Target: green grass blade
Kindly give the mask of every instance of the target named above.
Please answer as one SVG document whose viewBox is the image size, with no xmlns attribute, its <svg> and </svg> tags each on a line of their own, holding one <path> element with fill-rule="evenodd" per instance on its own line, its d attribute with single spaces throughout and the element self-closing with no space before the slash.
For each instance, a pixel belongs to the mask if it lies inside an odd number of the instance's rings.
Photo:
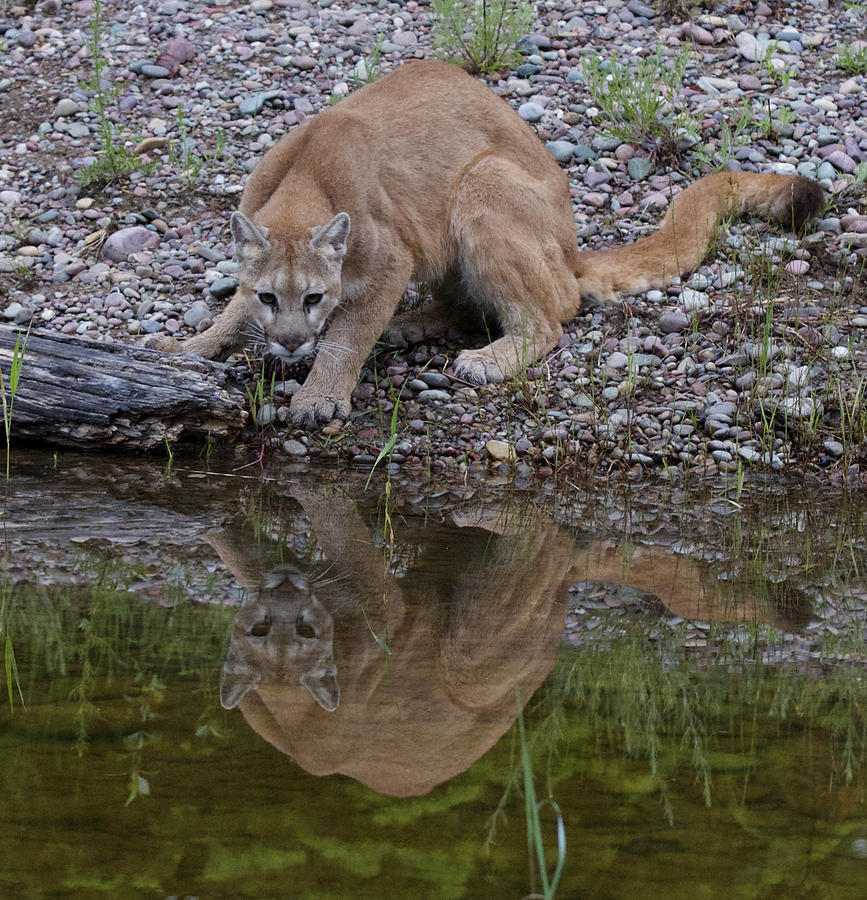
<svg viewBox="0 0 867 900">
<path fill-rule="evenodd" d="M 555 892 L 565 865 L 566 855 L 566 844 L 565 825 L 560 807 L 552 798 L 545 798 L 537 804 L 537 811 L 540 811 L 544 806 L 549 805 L 553 808 L 557 818 L 557 844 L 558 854 L 556 866 L 550 882 L 546 896 L 553 896 Z"/>
<path fill-rule="evenodd" d="M 20 685 L 20 681 L 13 646 L 10 635 L 7 633 L 4 646 L 4 665 L 10 709 L 14 709 L 14 693 L 13 686 L 17 689 L 22 707 L 26 707 Z"/>
</svg>

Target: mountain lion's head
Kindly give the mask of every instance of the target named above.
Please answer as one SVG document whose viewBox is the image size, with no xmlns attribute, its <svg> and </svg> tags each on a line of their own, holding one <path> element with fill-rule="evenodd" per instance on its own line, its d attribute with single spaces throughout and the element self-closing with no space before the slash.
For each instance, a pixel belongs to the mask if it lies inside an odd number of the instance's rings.
<svg viewBox="0 0 867 900">
<path fill-rule="evenodd" d="M 331 614 L 313 594 L 309 585 L 298 569 L 290 565 L 280 565 L 266 575 L 261 591 L 244 604 L 236 616 L 220 688 L 221 703 L 226 710 L 236 707 L 247 693 L 262 684 L 299 684 L 329 713 L 339 705 L 340 694 L 333 652 L 334 623 Z"/>
<path fill-rule="evenodd" d="M 252 321 L 261 327 L 262 333 L 256 335 L 271 353 L 289 362 L 294 362 L 310 354 L 331 313 L 339 303 L 342 293 L 341 271 L 350 229 L 350 219 L 346 213 L 340 212 L 327 224 L 307 230 L 270 235 L 268 229 L 255 223 L 239 211 L 231 216 L 231 227 L 239 269 L 239 295 L 245 299 Z"/>
</svg>

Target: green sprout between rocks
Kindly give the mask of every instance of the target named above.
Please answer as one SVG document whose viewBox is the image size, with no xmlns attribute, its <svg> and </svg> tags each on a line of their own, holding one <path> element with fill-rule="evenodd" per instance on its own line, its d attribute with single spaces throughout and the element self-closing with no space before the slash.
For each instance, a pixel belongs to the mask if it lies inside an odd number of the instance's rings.
<svg viewBox="0 0 867 900">
<path fill-rule="evenodd" d="M 97 115 L 99 144 L 97 158 L 90 166 L 77 172 L 74 178 L 84 186 L 94 183 L 109 183 L 135 170 L 147 170 L 149 166 L 123 146 L 125 138 L 108 114 L 108 103 L 117 94 L 117 89 L 103 87 L 103 77 L 106 73 L 108 62 L 102 51 L 103 26 L 101 16 L 102 0 L 94 0 L 93 13 L 90 26 L 89 48 L 93 66 L 93 77 L 86 86 L 94 93 L 90 108 Z"/>
<path fill-rule="evenodd" d="M 533 5 L 525 0 L 432 0 L 434 15 L 434 45 L 445 58 L 457 62 L 472 74 L 482 74 L 498 70 L 515 63 L 520 55 L 514 45 L 529 29 L 533 14 Z"/>
<path fill-rule="evenodd" d="M 845 44 L 840 46 L 834 60 L 836 66 L 855 75 L 860 75 L 867 74 L 867 47 L 862 47 L 858 48 L 850 44 Z"/>
<path fill-rule="evenodd" d="M 582 58 L 582 72 L 608 132 L 621 141 L 647 148 L 655 159 L 677 160 L 686 148 L 697 142 L 696 124 L 687 111 L 681 108 L 679 99 L 690 54 L 686 47 L 672 60 L 664 59 L 660 47 L 654 55 L 621 64 L 615 54 L 608 59 L 601 59 L 593 54 Z"/>
</svg>

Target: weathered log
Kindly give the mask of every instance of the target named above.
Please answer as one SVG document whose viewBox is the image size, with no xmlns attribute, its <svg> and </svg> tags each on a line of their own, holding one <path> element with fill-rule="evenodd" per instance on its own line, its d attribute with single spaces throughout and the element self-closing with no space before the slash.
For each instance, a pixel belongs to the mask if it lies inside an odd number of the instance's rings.
<svg viewBox="0 0 867 900">
<path fill-rule="evenodd" d="M 208 437 L 227 437 L 241 430 L 247 418 L 245 395 L 236 384 L 231 367 L 187 355 L 171 355 L 140 347 L 95 341 L 46 332 L 29 333 L 13 409 L 12 440 L 88 450 L 114 449 L 147 450 L 182 440 L 198 440 Z M 9 376 L 17 337 L 25 334 L 12 327 L 0 327 L 0 365 L 9 401 Z"/>
</svg>

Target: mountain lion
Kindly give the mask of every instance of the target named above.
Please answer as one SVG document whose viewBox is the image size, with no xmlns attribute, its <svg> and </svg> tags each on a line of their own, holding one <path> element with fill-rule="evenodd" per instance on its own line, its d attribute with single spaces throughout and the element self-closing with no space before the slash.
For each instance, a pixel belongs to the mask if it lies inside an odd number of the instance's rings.
<svg viewBox="0 0 867 900">
<path fill-rule="evenodd" d="M 699 264 L 719 219 L 738 213 L 754 213 L 796 229 L 822 207 L 821 186 L 803 177 L 738 172 L 709 175 L 677 195 L 656 234 L 613 251 L 578 251 L 568 179 L 532 130 L 504 101 L 457 67 L 433 60 L 403 66 L 293 129 L 267 152 L 246 183 L 239 210 L 230 219 L 241 283 L 235 296 L 211 329 L 180 343 L 160 335 L 149 338 L 149 347 L 222 359 L 252 338 L 283 359 L 294 362 L 318 350 L 310 375 L 291 401 L 291 418 L 305 425 L 346 417 L 360 368 L 380 335 L 395 343 L 415 342 L 454 325 L 466 301 L 503 335 L 483 348 L 463 350 L 453 363 L 456 378 L 474 384 L 503 380 L 555 347 L 563 332 L 560 324 L 576 314 L 585 295 L 601 300 L 662 286 Z M 404 290 L 413 276 L 430 284 L 434 303 L 392 318 Z"/>
</svg>

